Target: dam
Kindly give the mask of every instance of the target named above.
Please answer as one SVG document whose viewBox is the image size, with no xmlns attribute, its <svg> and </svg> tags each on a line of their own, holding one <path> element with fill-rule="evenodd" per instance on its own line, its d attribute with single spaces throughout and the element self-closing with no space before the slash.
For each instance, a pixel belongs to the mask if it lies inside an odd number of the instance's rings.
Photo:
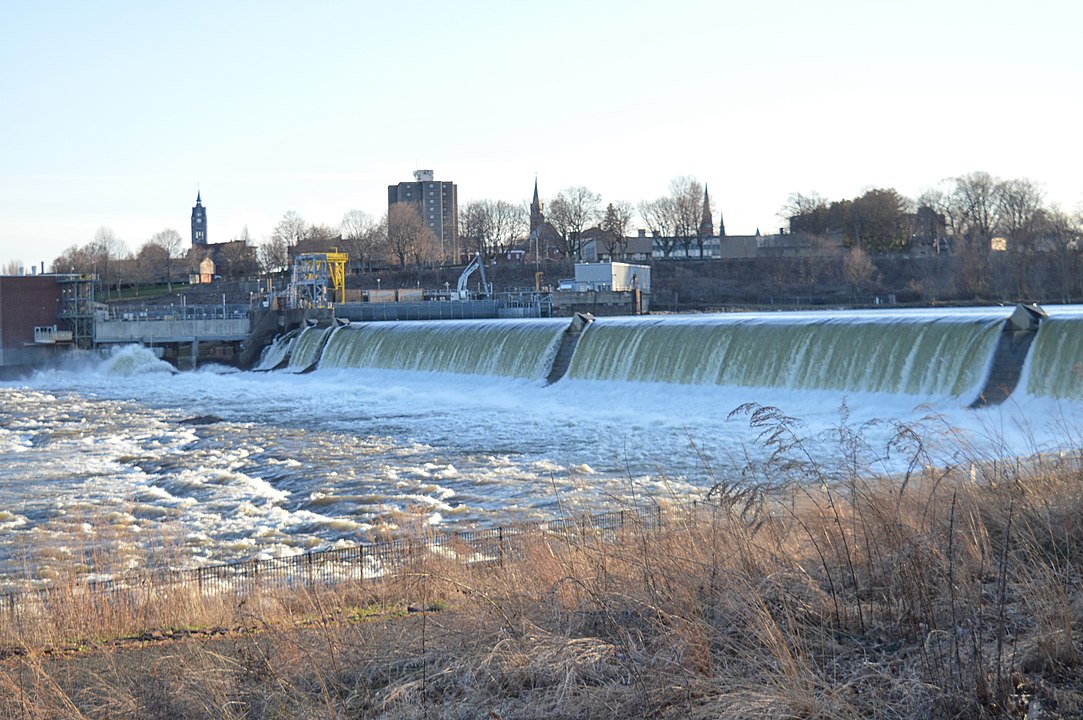
<svg viewBox="0 0 1083 720">
<path fill-rule="evenodd" d="M 211 363 L 183 373 L 141 345 L 118 345 L 106 358 L 94 353 L 0 386 L 0 454 L 0 568 L 18 568 L 27 546 L 49 548 L 62 563 L 74 538 L 107 542 L 88 518 L 102 518 L 111 541 L 125 547 L 161 548 L 163 536 L 184 565 L 283 556 L 366 541 L 396 528 L 422 524 L 462 530 L 650 503 L 708 499 L 716 484 L 901 472 L 915 466 L 951 467 L 978 458 L 1009 458 L 1078 451 L 1077 428 L 1083 427 L 1083 307 L 1055 307 L 1030 326 L 1011 307 L 622 317 L 327 323 L 284 333 L 264 351 L 259 373 Z M 795 452 L 783 456 L 740 409 L 752 405 L 779 409 Z"/>
<path fill-rule="evenodd" d="M 1002 403 L 1016 389 L 1031 353 L 1035 370 L 1032 391 L 1060 396 L 1083 391 L 1080 375 L 1064 368 L 1065 358 L 1078 357 L 1083 350 L 1083 320 L 1044 320 L 1044 312 L 1028 305 L 1014 309 L 986 309 L 801 313 L 767 313 L 601 318 L 579 315 L 572 321 L 556 319 L 356 323 L 307 328 L 278 338 L 265 352 L 258 369 L 302 370 L 359 368 L 511 377 L 550 384 L 564 380 L 857 392 L 955 399 L 964 404 Z"/>
</svg>

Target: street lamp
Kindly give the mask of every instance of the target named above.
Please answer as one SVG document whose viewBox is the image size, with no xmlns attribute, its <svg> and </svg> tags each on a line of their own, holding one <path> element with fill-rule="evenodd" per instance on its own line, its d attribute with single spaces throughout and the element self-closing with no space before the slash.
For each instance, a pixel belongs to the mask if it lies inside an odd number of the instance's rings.
<svg viewBox="0 0 1083 720">
<path fill-rule="evenodd" d="M 379 278 L 377 278 L 376 283 L 377 281 L 378 291 L 378 292 L 380 291 L 381 279 Z"/>
</svg>

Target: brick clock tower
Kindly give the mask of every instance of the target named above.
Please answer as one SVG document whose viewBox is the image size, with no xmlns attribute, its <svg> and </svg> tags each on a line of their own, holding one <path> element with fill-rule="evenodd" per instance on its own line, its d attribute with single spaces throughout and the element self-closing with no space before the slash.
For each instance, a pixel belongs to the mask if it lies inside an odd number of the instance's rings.
<svg viewBox="0 0 1083 720">
<path fill-rule="evenodd" d="M 196 205 L 192 208 L 191 223 L 191 237 L 193 246 L 207 246 L 207 226 L 206 211 L 201 201 L 200 193 L 197 190 L 197 198 Z"/>
</svg>

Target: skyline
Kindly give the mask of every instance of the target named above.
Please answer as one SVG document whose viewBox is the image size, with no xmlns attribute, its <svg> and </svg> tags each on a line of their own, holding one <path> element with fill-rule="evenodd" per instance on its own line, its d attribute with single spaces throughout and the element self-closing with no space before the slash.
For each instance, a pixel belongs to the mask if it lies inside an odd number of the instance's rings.
<svg viewBox="0 0 1083 720">
<path fill-rule="evenodd" d="M 1075 213 L 1083 201 L 1078 179 L 1083 153 L 1074 124 L 1083 104 L 1074 85 L 1079 63 L 1072 49 L 1083 5 L 1047 0 L 1020 9 L 1006 2 L 911 3 L 905 11 L 840 0 L 811 7 L 788 0 L 751 7 L 672 2 L 661 16 L 651 3 L 594 2 L 585 7 L 561 0 L 541 7 L 473 2 L 367 8 L 329 2 L 300 7 L 281 2 L 223 7 L 198 2 L 167 8 L 124 2 L 3 7 L 0 129 L 8 147 L 0 156 L 0 263 L 48 264 L 68 247 L 89 243 L 98 227 L 111 227 L 132 252 L 159 230 L 173 227 L 190 246 L 189 218 L 198 191 L 207 207 L 211 243 L 239 236 L 246 225 L 254 241 L 263 241 L 286 211 L 297 211 L 309 223 L 337 225 L 345 212 L 357 208 L 377 218 L 385 212 L 387 186 L 411 179 L 414 169 L 429 169 L 458 185 L 460 205 L 480 199 L 528 202 L 536 179 L 544 201 L 570 186 L 583 185 L 610 201 L 640 202 L 664 195 L 672 178 L 689 174 L 706 184 L 730 234 L 771 232 L 782 224 L 777 214 L 791 192 L 816 192 L 829 199 L 853 198 L 869 187 L 891 187 L 910 197 L 946 178 L 981 170 L 1003 178 L 1028 178 L 1042 185 L 1047 200 Z"/>
</svg>

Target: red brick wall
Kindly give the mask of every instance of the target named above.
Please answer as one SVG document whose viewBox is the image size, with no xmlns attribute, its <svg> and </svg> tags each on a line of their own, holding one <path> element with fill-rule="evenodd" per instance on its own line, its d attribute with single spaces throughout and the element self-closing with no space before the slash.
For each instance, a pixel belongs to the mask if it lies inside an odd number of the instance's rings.
<svg viewBox="0 0 1083 720">
<path fill-rule="evenodd" d="M 0 276 L 0 348 L 20 348 L 34 339 L 34 327 L 57 324 L 56 316 L 59 309 L 60 289 L 55 277 L 47 275 L 41 276 Z"/>
</svg>

